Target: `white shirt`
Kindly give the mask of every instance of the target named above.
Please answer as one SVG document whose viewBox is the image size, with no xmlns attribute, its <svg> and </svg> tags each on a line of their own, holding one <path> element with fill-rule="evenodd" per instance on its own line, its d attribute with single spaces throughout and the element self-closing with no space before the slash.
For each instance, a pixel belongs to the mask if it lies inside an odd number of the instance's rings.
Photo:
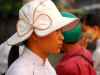
<svg viewBox="0 0 100 75">
<path fill-rule="evenodd" d="M 12 47 L 13 46 L 9 46 L 6 40 L 5 42 L 1 43 L 0 46 L 0 75 L 6 72 L 8 68 L 8 56 L 10 51 Z M 19 46 L 20 51 L 19 52 L 20 55 L 22 55 L 24 47 L 24 45 L 20 45 L 22 46 Z"/>
<path fill-rule="evenodd" d="M 11 48 L 11 46 L 8 46 L 7 42 L 2 42 L 4 43 L 0 44 L 0 75 L 2 74 L 7 70 L 8 66 L 8 58 L 9 52 Z"/>
<path fill-rule="evenodd" d="M 20 58 L 15 61 L 8 70 L 6 74 L 7 75 L 56 75 L 56 72 L 55 71 L 49 62 L 47 58 L 45 61 L 45 62 L 38 56 L 37 55 L 33 53 L 29 50 L 28 50 L 26 47 L 22 56 L 20 56 Z"/>
</svg>

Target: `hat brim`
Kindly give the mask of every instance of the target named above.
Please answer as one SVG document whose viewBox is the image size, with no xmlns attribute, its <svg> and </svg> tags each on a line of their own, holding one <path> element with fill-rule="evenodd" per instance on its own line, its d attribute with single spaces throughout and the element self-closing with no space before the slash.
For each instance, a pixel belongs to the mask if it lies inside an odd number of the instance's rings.
<svg viewBox="0 0 100 75">
<path fill-rule="evenodd" d="M 40 30 L 36 29 L 34 30 L 36 34 L 37 35 L 41 37 L 43 37 L 57 30 L 63 28 L 61 27 L 67 26 L 68 27 L 68 31 L 69 30 L 75 27 L 76 24 L 72 25 L 71 26 L 72 23 L 77 21 L 79 19 L 77 18 L 68 18 L 64 17 L 62 18 L 59 20 L 60 19 L 55 20 L 52 26 L 49 26 L 51 27 L 45 30 Z M 8 45 L 15 45 L 21 42 L 22 42 L 27 39 L 32 35 L 33 31 L 33 30 L 34 29 L 30 30 L 31 31 L 26 34 L 22 36 L 19 36 L 18 33 L 19 32 L 17 32 L 7 40 Z"/>
<path fill-rule="evenodd" d="M 64 27 L 65 25 L 68 31 L 69 30 L 70 30 L 76 26 L 77 24 L 76 25 L 75 22 L 79 22 L 79 19 L 78 18 L 74 18 L 64 17 L 60 18 L 62 19 L 58 19 L 54 21 L 53 25 L 49 26 L 51 27 L 45 30 L 41 30 L 35 29 L 35 33 L 39 36 L 42 37 L 48 35 L 48 34 L 53 32 Z M 72 24 L 73 22 L 74 24 Z"/>
</svg>

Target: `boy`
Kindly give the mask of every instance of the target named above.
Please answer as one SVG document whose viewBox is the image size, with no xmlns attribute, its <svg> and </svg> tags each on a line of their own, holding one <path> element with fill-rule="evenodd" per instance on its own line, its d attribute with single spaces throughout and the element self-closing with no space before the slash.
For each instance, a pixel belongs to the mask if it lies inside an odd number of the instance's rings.
<svg viewBox="0 0 100 75">
<path fill-rule="evenodd" d="M 82 33 L 81 26 L 80 24 L 78 25 L 74 28 L 71 30 L 67 32 L 66 33 L 66 28 L 64 28 L 65 30 L 64 34 L 63 32 L 64 38 L 64 44 L 62 50 L 64 51 L 64 55 L 63 57 L 57 65 L 56 67 L 57 75 L 96 75 L 95 71 L 93 67 L 93 65 L 92 56 L 90 52 L 82 47 L 81 46 L 78 42 L 80 40 Z M 67 13 L 64 12 L 63 14 L 62 12 L 63 16 L 67 16 Z M 70 15 L 70 17 L 74 17 L 76 16 Z"/>
</svg>

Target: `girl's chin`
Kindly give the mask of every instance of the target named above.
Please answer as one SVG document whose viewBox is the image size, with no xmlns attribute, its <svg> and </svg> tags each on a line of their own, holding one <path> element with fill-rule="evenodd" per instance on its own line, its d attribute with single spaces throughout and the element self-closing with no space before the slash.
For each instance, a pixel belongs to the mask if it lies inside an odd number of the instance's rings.
<svg viewBox="0 0 100 75">
<path fill-rule="evenodd" d="M 59 49 L 57 50 L 51 53 L 54 54 L 59 54 L 61 49 Z"/>
</svg>

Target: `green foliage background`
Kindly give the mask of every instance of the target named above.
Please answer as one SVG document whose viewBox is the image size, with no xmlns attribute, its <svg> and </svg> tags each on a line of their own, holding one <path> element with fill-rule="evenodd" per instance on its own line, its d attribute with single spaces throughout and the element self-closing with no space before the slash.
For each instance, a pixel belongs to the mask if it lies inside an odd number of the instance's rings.
<svg viewBox="0 0 100 75">
<path fill-rule="evenodd" d="M 13 13 L 17 13 L 19 9 L 22 5 L 22 1 L 20 0 L 0 0 L 0 13 L 8 15 Z"/>
</svg>

